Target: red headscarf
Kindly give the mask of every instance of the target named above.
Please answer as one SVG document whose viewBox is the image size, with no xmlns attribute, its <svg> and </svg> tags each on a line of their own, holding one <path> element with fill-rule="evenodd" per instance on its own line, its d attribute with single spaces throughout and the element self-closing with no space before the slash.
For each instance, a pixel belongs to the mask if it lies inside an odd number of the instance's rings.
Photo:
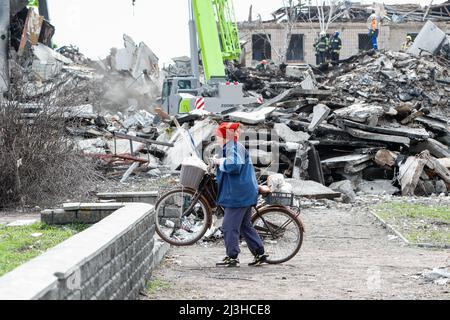
<svg viewBox="0 0 450 320">
<path fill-rule="evenodd" d="M 216 135 L 223 138 L 230 140 L 231 140 L 233 137 L 236 142 L 238 139 L 238 129 L 239 129 L 241 125 L 240 123 L 224 122 L 219 127 L 216 132 Z"/>
</svg>

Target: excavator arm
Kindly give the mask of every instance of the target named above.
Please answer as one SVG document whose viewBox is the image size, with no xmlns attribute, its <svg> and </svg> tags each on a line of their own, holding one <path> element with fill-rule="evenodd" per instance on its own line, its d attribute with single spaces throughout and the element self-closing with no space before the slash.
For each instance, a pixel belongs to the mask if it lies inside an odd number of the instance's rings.
<svg viewBox="0 0 450 320">
<path fill-rule="evenodd" d="M 212 0 L 193 0 L 193 8 L 197 26 L 198 40 L 200 44 L 203 64 L 206 80 L 208 81 L 212 78 L 224 78 L 226 77 L 224 66 L 220 40 L 219 36 L 214 8 Z"/>
</svg>

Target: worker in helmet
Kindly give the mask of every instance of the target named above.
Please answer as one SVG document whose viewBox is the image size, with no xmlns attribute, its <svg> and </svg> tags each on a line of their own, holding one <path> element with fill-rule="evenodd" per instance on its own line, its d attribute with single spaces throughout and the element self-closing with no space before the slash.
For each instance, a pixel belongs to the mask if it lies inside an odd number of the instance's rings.
<svg viewBox="0 0 450 320">
<path fill-rule="evenodd" d="M 412 45 L 413 41 L 412 37 L 409 35 L 407 35 L 406 40 L 402 45 L 402 46 L 401 50 L 405 52 L 408 50 L 411 45 Z"/>
<path fill-rule="evenodd" d="M 336 31 L 332 37 L 330 41 L 330 52 L 331 62 L 333 65 L 337 65 L 339 62 L 340 51 L 342 47 L 342 41 L 340 37 L 340 32 L 338 31 Z"/>
<path fill-rule="evenodd" d="M 268 62 L 267 60 L 263 60 L 256 66 L 256 70 L 262 72 L 268 70 Z"/>
<path fill-rule="evenodd" d="M 327 63 L 327 57 L 329 49 L 329 40 L 326 35 L 325 31 L 320 31 L 320 36 L 315 45 L 317 56 L 318 54 L 318 66 L 321 67 L 326 65 Z"/>
<path fill-rule="evenodd" d="M 372 10 L 372 12 L 367 21 L 367 25 L 369 32 L 369 38 L 371 41 L 372 47 L 374 50 L 378 50 L 378 45 L 379 25 L 379 21 L 378 17 L 375 12 L 375 10 Z"/>
</svg>

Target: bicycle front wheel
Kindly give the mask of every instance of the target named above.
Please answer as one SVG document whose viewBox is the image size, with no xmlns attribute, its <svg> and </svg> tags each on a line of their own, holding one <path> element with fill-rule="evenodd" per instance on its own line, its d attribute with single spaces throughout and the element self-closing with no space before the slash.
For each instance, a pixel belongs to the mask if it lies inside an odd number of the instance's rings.
<svg viewBox="0 0 450 320">
<path fill-rule="evenodd" d="M 271 264 L 277 264 L 285 262 L 291 259 L 297 254 L 301 247 L 303 240 L 304 228 L 300 219 L 291 211 L 287 207 L 267 206 L 258 211 L 252 218 L 253 225 L 258 233 L 264 244 L 265 252 L 269 256 L 267 262 Z"/>
<path fill-rule="evenodd" d="M 161 196 L 155 205 L 156 221 L 156 232 L 162 239 L 171 244 L 177 246 L 186 246 L 191 245 L 201 239 L 211 224 L 211 218 L 210 209 L 207 202 L 203 196 L 197 197 L 195 190 L 188 188 L 178 188 L 172 190 Z"/>
</svg>

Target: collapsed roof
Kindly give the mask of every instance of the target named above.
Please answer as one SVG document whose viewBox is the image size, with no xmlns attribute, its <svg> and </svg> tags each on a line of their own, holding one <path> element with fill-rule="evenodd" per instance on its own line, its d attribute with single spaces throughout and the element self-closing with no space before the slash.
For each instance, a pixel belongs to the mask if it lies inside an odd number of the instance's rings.
<svg viewBox="0 0 450 320">
<path fill-rule="evenodd" d="M 450 21 L 450 1 L 441 4 L 422 7 L 418 4 L 406 4 L 388 5 L 380 3 L 368 4 L 364 4 L 347 1 L 338 1 L 332 5 L 317 6 L 300 3 L 291 7 L 282 7 L 276 10 L 272 13 L 273 19 L 263 22 L 284 22 L 288 21 L 295 22 L 319 22 L 322 17 L 327 17 L 331 14 L 331 22 L 338 21 L 344 22 L 351 21 L 366 21 L 370 15 L 372 10 L 376 10 L 383 20 L 399 23 L 411 21 L 423 21 L 427 19 L 435 21 Z"/>
</svg>

